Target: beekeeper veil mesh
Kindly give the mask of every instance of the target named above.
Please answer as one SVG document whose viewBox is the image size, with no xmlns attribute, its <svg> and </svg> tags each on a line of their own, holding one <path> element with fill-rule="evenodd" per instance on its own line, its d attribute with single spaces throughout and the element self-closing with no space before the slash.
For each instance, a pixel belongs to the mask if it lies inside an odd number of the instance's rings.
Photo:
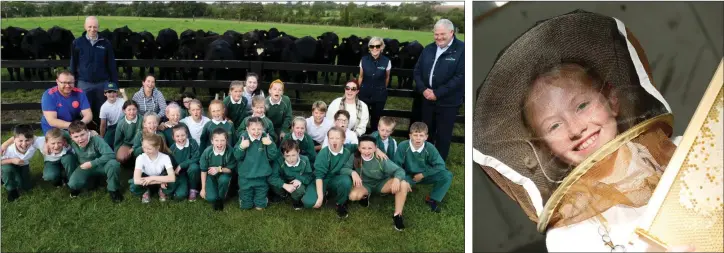
<svg viewBox="0 0 724 253">
<path fill-rule="evenodd" d="M 479 90 L 474 112 L 474 160 L 506 194 L 518 202 L 531 220 L 539 223 L 539 231 L 543 232 L 550 226 L 559 226 L 578 222 L 591 217 L 616 204 L 639 206 L 646 203 L 658 180 L 661 168 L 665 166 L 675 146 L 670 142 L 672 119 L 669 106 L 653 85 L 638 54 L 627 37 L 627 31 L 622 22 L 613 18 L 583 11 L 576 11 L 539 22 L 519 37 L 499 54 L 494 65 Z M 617 97 L 618 113 L 616 117 L 618 135 L 576 166 L 567 164 L 552 154 L 526 124 L 524 107 L 537 101 L 527 101 L 533 83 L 540 75 L 566 63 L 579 66 L 600 82 L 593 87 L 600 90 L 610 90 Z M 612 182 L 611 176 L 618 176 L 618 182 L 627 178 L 636 182 L 625 186 Z M 644 174 L 629 169 L 641 167 L 647 167 Z"/>
</svg>

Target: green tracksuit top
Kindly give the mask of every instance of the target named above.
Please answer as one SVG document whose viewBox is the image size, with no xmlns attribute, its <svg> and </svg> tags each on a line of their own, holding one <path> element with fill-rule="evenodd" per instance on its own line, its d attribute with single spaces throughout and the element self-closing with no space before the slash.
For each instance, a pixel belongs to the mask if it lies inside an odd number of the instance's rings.
<svg viewBox="0 0 724 253">
<path fill-rule="evenodd" d="M 375 138 L 377 148 L 381 150 L 383 152 L 391 159 L 394 157 L 397 149 L 397 142 L 394 138 L 390 137 L 388 137 L 388 147 L 386 150 L 384 147 L 384 143 L 377 130 L 370 135 L 370 136 L 374 138 Z"/>
<path fill-rule="evenodd" d="M 237 169 L 237 161 L 233 154 L 233 150 L 232 147 L 227 145 L 226 149 L 224 151 L 221 155 L 217 155 L 214 153 L 213 146 L 207 147 L 201 155 L 199 162 L 201 172 L 208 172 L 208 167 L 215 167 L 220 166 L 223 168 L 227 168 L 233 171 Z"/>
<path fill-rule="evenodd" d="M 368 161 L 362 160 L 362 167 L 356 170 L 360 175 L 364 184 L 375 185 L 385 182 L 392 177 L 404 180 L 406 175 L 403 169 L 389 159 L 383 161 L 373 155 L 372 160 Z M 354 169 L 354 157 L 346 163 L 345 168 Z"/>
<path fill-rule="evenodd" d="M 137 133 L 142 130 L 142 123 L 143 119 L 141 115 L 137 116 L 135 123 L 131 123 L 129 124 L 126 119 L 124 114 L 120 120 L 119 118 L 115 132 L 114 145 L 114 151 L 118 151 L 118 148 L 122 145 L 133 146 L 133 141 Z"/>
<path fill-rule="evenodd" d="M 79 165 L 84 163 L 90 161 L 93 169 L 103 166 L 109 161 L 115 158 L 115 153 L 105 141 L 102 137 L 98 136 L 93 136 L 89 137 L 88 143 L 85 147 L 81 147 L 71 140 L 69 135 L 63 134 L 69 144 L 70 143 L 75 155 L 78 159 Z"/>
<path fill-rule="evenodd" d="M 245 117 L 246 118 L 248 115 L 248 110 L 246 109 L 248 102 L 245 96 L 241 96 L 241 101 L 237 104 L 232 103 L 231 96 L 226 96 L 223 101 L 223 103 L 226 109 L 226 113 L 228 118 L 232 120 L 235 129 L 237 129 Z"/>
<path fill-rule="evenodd" d="M 425 142 L 422 152 L 413 152 L 411 146 L 410 141 L 406 140 L 399 144 L 397 152 L 393 161 L 398 164 L 409 174 L 413 175 L 418 173 L 422 173 L 424 177 L 427 177 L 438 173 L 447 169 L 443 160 L 434 145 L 428 142 Z"/>
<path fill-rule="evenodd" d="M 299 180 L 303 185 L 307 185 L 313 182 L 315 178 L 313 172 L 310 161 L 304 156 L 299 156 L 298 164 L 290 166 L 281 158 L 277 164 L 280 166 L 280 178 L 286 182 L 294 180 Z"/>
<path fill-rule="evenodd" d="M 227 139 L 227 143 L 236 143 L 236 134 L 233 127 L 233 123 L 227 120 L 228 121 L 221 122 L 217 124 L 210 120 L 204 125 L 200 139 L 199 147 L 204 150 L 211 145 L 213 132 L 215 129 L 220 127 L 226 130 L 228 136 Z"/>
<path fill-rule="evenodd" d="M 167 128 L 162 131 L 162 133 L 163 135 L 167 144 L 170 145 L 176 142 L 174 140 L 173 137 L 173 128 Z M 190 131 L 188 130 L 188 126 L 187 126 L 183 123 L 179 122 L 178 125 L 182 125 L 186 126 L 186 128 L 187 138 L 191 138 Z"/>
<path fill-rule="evenodd" d="M 289 131 L 292 119 L 292 109 L 290 100 L 288 96 L 282 94 L 280 104 L 271 104 L 271 96 L 265 99 L 265 116 L 269 118 L 273 124 L 274 129 L 280 129 L 280 131 Z"/>
<path fill-rule="evenodd" d="M 252 141 L 246 132 L 242 137 L 239 138 L 239 142 L 233 147 L 233 152 L 235 157 L 239 162 L 237 168 L 237 172 L 240 178 L 257 178 L 270 176 L 272 173 L 272 167 L 271 163 L 277 159 L 279 154 L 278 150 L 272 138 L 272 143 L 268 145 L 262 144 L 261 137 L 262 138 L 268 135 L 263 132 L 260 139 Z M 243 138 L 250 141 L 249 148 L 241 149 L 240 145 Z"/>
<path fill-rule="evenodd" d="M 183 146 L 180 150 L 176 143 L 172 143 L 169 148 L 171 152 L 171 157 L 174 163 L 181 167 L 182 171 L 188 169 L 191 164 L 198 164 L 200 159 L 201 153 L 198 145 L 195 140 L 191 138 L 187 138 L 187 146 Z"/>
<path fill-rule="evenodd" d="M 309 162 L 313 164 L 315 162 L 317 154 L 315 148 L 314 142 L 312 138 L 306 133 L 304 133 L 304 136 L 302 140 L 295 140 L 299 146 L 300 150 L 300 154 L 301 156 L 305 156 L 308 158 Z M 282 141 L 284 141 L 288 139 L 292 139 L 292 133 L 288 133 L 284 136 Z M 280 148 L 280 153 L 281 151 L 281 146 Z"/>
<path fill-rule="evenodd" d="M 353 158 L 351 151 L 344 146 L 340 154 L 335 155 L 330 151 L 329 147 L 324 147 L 318 154 L 314 165 L 315 171 L 314 170 L 315 179 L 329 179 L 335 176 L 340 175 L 351 175 L 352 169 L 350 168 L 345 168 L 346 163 Z"/>
</svg>

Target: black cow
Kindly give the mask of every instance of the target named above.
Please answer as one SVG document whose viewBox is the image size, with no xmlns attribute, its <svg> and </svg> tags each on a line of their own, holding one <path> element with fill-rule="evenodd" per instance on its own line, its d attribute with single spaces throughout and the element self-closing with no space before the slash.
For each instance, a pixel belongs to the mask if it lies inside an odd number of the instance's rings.
<svg viewBox="0 0 724 253">
<path fill-rule="evenodd" d="M 424 48 L 418 41 L 414 41 L 410 42 L 404 42 L 400 43 L 399 58 L 400 62 L 399 64 L 401 69 L 414 69 L 419 57 L 421 54 Z M 413 89 L 414 86 L 412 77 L 405 77 L 401 78 L 401 82 L 398 76 L 398 82 L 400 82 L 400 87 L 407 89 Z"/>
<path fill-rule="evenodd" d="M 104 38 L 112 43 L 113 43 L 114 38 L 113 33 L 109 29 L 105 29 L 102 31 L 98 32 L 99 36 L 100 37 Z"/>
<path fill-rule="evenodd" d="M 382 52 L 385 56 L 389 58 L 391 62 L 392 68 L 398 68 L 400 67 L 399 52 L 399 46 L 400 42 L 396 39 L 384 38 L 383 41 L 385 45 L 385 48 L 383 52 Z M 400 76 L 397 76 L 398 89 L 400 86 L 401 88 L 401 85 Z"/>
<path fill-rule="evenodd" d="M 114 55 L 116 59 L 133 59 L 138 49 L 138 45 L 132 42 L 133 31 L 127 26 L 125 26 L 120 28 L 116 28 L 113 32 L 113 37 L 112 44 L 114 48 Z M 132 68 L 128 66 L 125 66 L 120 68 L 124 69 L 125 77 L 126 78 L 131 80 Z"/>
<path fill-rule="evenodd" d="M 272 62 L 282 62 L 282 55 L 285 49 L 295 42 L 287 37 L 277 37 L 277 38 L 265 41 L 265 42 L 257 44 L 256 51 L 258 55 L 257 60 L 261 61 Z M 266 81 L 271 81 L 274 71 L 270 70 L 264 70 L 263 76 Z M 279 75 L 282 80 L 288 80 L 288 75 L 287 71 L 279 71 Z"/>
<path fill-rule="evenodd" d="M 195 44 L 196 34 L 196 32 L 192 30 L 188 29 L 187 29 L 180 34 L 179 39 L 179 46 L 187 46 Z"/>
<path fill-rule="evenodd" d="M 360 62 L 363 52 L 366 52 L 366 49 L 362 47 L 364 43 L 357 35 L 353 35 L 342 39 L 342 41 L 338 48 L 338 56 L 337 65 L 358 66 Z M 345 81 L 351 78 L 355 73 L 345 73 Z M 338 73 L 335 83 L 339 85 L 339 81 L 341 74 Z"/>
<path fill-rule="evenodd" d="M 256 52 L 256 47 L 261 41 L 260 37 L 264 35 L 257 30 L 255 30 L 242 34 L 241 49 L 243 53 L 241 60 L 253 60 L 259 56 Z"/>
<path fill-rule="evenodd" d="M 267 30 L 260 30 L 256 29 L 253 31 L 257 32 L 259 41 L 262 42 L 268 39 L 269 39 L 269 35 Z"/>
<path fill-rule="evenodd" d="M 135 44 L 138 49 L 136 50 L 134 55 L 136 59 L 147 59 L 145 60 L 155 59 L 158 51 L 157 45 L 153 34 L 146 31 L 142 31 L 131 37 L 135 40 L 131 43 Z M 140 72 L 139 74 L 141 78 L 145 77 L 145 73 L 147 68 L 149 69 L 149 73 L 153 74 L 155 73 L 153 65 L 149 67 L 140 67 Z"/>
<path fill-rule="evenodd" d="M 321 35 L 317 37 L 318 42 L 317 59 L 317 63 L 322 64 L 327 64 L 334 65 L 336 61 L 337 55 L 337 49 L 339 45 L 339 37 L 333 32 L 326 32 Z M 325 83 L 329 83 L 329 72 L 323 72 L 324 80 Z"/>
<path fill-rule="evenodd" d="M 234 53 L 235 60 L 236 59 L 242 59 L 243 57 L 243 50 L 242 46 L 243 34 L 240 33 L 232 30 L 227 30 L 223 35 L 231 44 L 230 43 L 231 48 Z"/>
<path fill-rule="evenodd" d="M 21 49 L 21 45 L 23 38 L 28 32 L 26 29 L 10 26 L 5 29 L 2 29 L 2 39 L 0 39 L 2 43 L 2 58 L 5 60 L 20 60 L 27 59 L 25 58 Z M 20 68 L 8 68 L 8 72 L 10 73 L 10 81 L 21 80 L 21 74 Z M 24 69 L 28 74 L 29 69 Z"/>
<path fill-rule="evenodd" d="M 49 34 L 42 28 L 38 27 L 39 28 L 32 29 L 26 33 L 21 42 L 21 48 L 22 52 L 25 56 L 25 59 L 31 60 L 46 59 L 44 60 L 52 59 L 51 50 L 51 39 Z M 32 73 L 37 70 L 37 74 L 40 80 L 45 80 L 44 72 L 47 72 L 49 77 L 52 75 L 50 68 L 39 69 L 32 69 Z M 31 73 L 26 70 L 25 72 L 25 76 L 29 81 L 31 78 Z"/>
<path fill-rule="evenodd" d="M 271 40 L 276 38 L 279 37 L 280 33 L 280 31 L 276 28 L 274 27 L 269 29 L 267 37 L 267 40 Z"/>
<path fill-rule="evenodd" d="M 297 39 L 294 43 L 289 45 L 282 53 L 282 61 L 293 63 L 315 63 L 316 59 L 317 40 L 310 36 L 305 36 L 305 37 Z M 289 80 L 300 83 L 306 82 L 309 78 L 309 82 L 316 83 L 317 79 L 316 72 L 310 75 L 309 71 L 289 71 L 290 76 Z M 296 98 L 300 99 L 300 94 L 298 90 L 295 90 Z"/>
<path fill-rule="evenodd" d="M 219 34 L 210 30 L 208 31 L 204 34 L 206 37 L 211 36 L 218 36 Z"/>
<path fill-rule="evenodd" d="M 282 37 L 287 37 L 291 39 L 292 41 L 296 41 L 298 38 L 294 36 L 290 35 L 288 35 L 288 34 L 284 32 L 280 32 L 279 36 Z"/>
<path fill-rule="evenodd" d="M 73 34 L 70 30 L 56 26 L 54 26 L 47 31 L 51 39 L 51 51 L 54 56 L 60 59 L 70 59 L 71 55 L 71 47 L 73 42 L 75 38 Z"/>
<path fill-rule="evenodd" d="M 174 54 L 178 51 L 179 43 L 179 38 L 177 33 L 175 30 L 168 28 L 159 31 L 158 35 L 156 38 L 157 49 L 158 49 L 156 56 L 157 59 L 173 59 Z M 160 79 L 168 80 L 175 79 L 175 72 L 174 68 L 159 68 L 160 73 L 159 78 Z"/>
<path fill-rule="evenodd" d="M 210 43 L 205 54 L 204 60 L 235 60 L 234 53 L 231 48 L 231 45 L 228 40 L 224 39 L 224 37 L 220 37 Z M 228 68 L 204 68 L 203 75 L 205 80 L 233 80 L 234 75 L 233 74 L 235 70 Z M 209 88 L 209 92 L 212 97 L 225 89 L 222 88 Z"/>
</svg>

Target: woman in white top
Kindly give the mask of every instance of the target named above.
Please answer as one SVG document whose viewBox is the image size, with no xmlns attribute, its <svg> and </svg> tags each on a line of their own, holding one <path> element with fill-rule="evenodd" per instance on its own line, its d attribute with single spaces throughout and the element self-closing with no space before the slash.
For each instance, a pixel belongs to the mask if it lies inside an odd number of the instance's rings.
<svg viewBox="0 0 724 253">
<path fill-rule="evenodd" d="M 243 92 L 242 94 L 246 99 L 248 101 L 252 101 L 253 96 L 260 96 L 265 97 L 264 92 L 258 88 L 258 80 L 259 78 L 257 74 L 252 72 L 248 72 L 246 76 Z M 250 115 L 252 112 L 252 108 L 251 102 L 247 103 L 247 110 Z"/>
<path fill-rule="evenodd" d="M 357 136 L 361 136 L 366 132 L 366 128 L 369 121 L 369 113 L 367 105 L 357 97 L 360 86 L 357 80 L 354 79 L 347 82 L 345 88 L 345 95 L 332 101 L 329 105 L 326 116 L 330 120 L 334 121 L 335 114 L 340 110 L 346 110 L 349 114 L 349 120 L 348 129 L 353 131 Z"/>
<path fill-rule="evenodd" d="M 150 203 L 150 186 L 155 185 L 159 185 L 159 198 L 162 202 L 167 199 L 167 195 L 172 194 L 175 189 L 174 184 L 176 179 L 171 160 L 168 154 L 170 152 L 166 146 L 162 137 L 153 133 L 143 133 L 143 139 L 142 144 L 143 154 L 139 155 L 136 159 L 134 174 L 133 179 L 129 179 L 130 191 L 135 195 L 142 195 L 142 203 Z"/>
</svg>

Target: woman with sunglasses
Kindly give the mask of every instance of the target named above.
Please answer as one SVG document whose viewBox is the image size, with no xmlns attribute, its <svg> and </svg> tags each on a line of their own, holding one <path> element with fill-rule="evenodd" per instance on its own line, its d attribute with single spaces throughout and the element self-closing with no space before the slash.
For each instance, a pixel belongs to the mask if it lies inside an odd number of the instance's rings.
<svg viewBox="0 0 724 253">
<path fill-rule="evenodd" d="M 369 107 L 371 130 L 377 130 L 377 125 L 387 100 L 387 88 L 390 78 L 391 61 L 381 53 L 384 49 L 385 45 L 383 39 L 379 37 L 372 37 L 368 44 L 370 54 L 363 56 L 360 62 L 360 67 L 359 82 L 361 86 L 359 93 L 359 99 L 363 101 Z"/>
<path fill-rule="evenodd" d="M 330 103 L 325 117 L 331 122 L 334 122 L 334 115 L 340 110 L 345 110 L 350 114 L 349 121 L 347 128 L 355 132 L 357 136 L 363 135 L 366 131 L 366 127 L 370 119 L 369 117 L 369 113 L 367 104 L 359 99 L 358 96 L 360 86 L 358 81 L 356 79 L 352 79 L 345 84 L 345 93 L 343 97 L 337 98 Z"/>
</svg>

